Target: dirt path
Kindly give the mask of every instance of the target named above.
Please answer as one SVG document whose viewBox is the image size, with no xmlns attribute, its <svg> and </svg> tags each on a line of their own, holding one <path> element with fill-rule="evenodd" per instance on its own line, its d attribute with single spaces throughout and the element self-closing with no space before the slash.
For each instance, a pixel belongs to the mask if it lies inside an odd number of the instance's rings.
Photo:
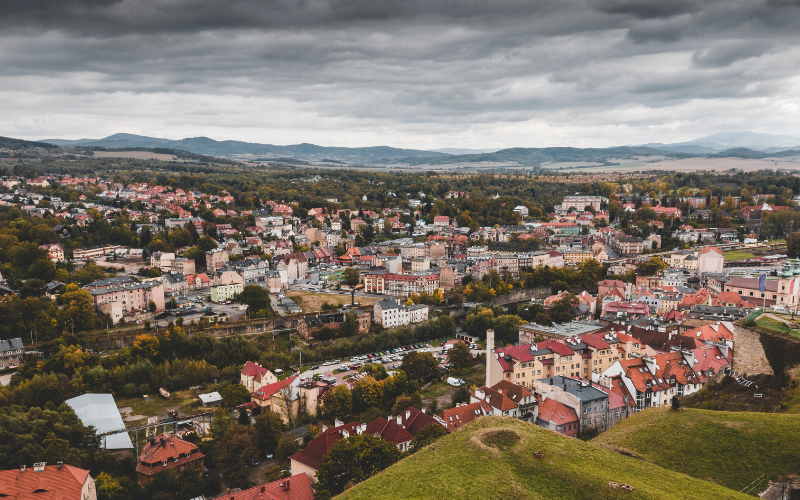
<svg viewBox="0 0 800 500">
<path fill-rule="evenodd" d="M 438 407 L 443 408 L 450 406 L 452 399 L 452 395 L 456 388 L 449 385 L 444 393 L 436 398 Z M 434 398 L 429 397 L 421 399 L 425 407 L 429 406 L 431 402 Z"/>
</svg>

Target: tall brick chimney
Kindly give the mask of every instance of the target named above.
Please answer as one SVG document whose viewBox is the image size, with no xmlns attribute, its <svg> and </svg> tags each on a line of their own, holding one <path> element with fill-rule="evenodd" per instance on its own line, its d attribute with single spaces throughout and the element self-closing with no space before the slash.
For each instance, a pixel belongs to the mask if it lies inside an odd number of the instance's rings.
<svg viewBox="0 0 800 500">
<path fill-rule="evenodd" d="M 485 385 L 490 388 L 496 381 L 491 380 L 491 366 L 492 360 L 494 356 L 494 330 L 488 329 L 486 333 L 486 380 Z"/>
</svg>

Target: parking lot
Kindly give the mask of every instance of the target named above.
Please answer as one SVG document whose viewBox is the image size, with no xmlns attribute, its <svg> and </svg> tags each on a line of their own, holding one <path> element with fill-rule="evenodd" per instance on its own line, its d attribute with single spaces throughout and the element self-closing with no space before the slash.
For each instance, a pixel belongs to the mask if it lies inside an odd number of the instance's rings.
<svg viewBox="0 0 800 500">
<path fill-rule="evenodd" d="M 166 312 L 156 315 L 158 321 L 174 321 L 181 317 L 186 322 L 193 320 L 198 321 L 203 317 L 213 318 L 214 317 L 230 317 L 232 321 L 238 320 L 246 316 L 246 310 L 239 310 L 239 305 L 234 303 L 228 304 L 218 304 L 202 299 L 209 294 L 188 294 L 165 298 L 168 303 L 171 298 L 174 298 L 181 303 L 185 300 L 190 301 L 190 307 L 180 309 L 176 312 Z M 206 312 L 207 307 L 210 311 Z"/>
<path fill-rule="evenodd" d="M 402 363 L 402 359 L 408 352 L 430 352 L 441 365 L 447 364 L 448 360 L 447 351 L 443 345 L 434 345 L 425 343 L 405 346 L 385 351 L 375 352 L 344 359 L 327 361 L 318 365 L 314 365 L 308 370 L 302 373 L 308 376 L 344 373 L 356 370 L 365 364 L 370 363 L 382 363 L 389 371 L 398 368 Z M 470 350 L 475 355 L 485 351 L 477 349 Z"/>
</svg>

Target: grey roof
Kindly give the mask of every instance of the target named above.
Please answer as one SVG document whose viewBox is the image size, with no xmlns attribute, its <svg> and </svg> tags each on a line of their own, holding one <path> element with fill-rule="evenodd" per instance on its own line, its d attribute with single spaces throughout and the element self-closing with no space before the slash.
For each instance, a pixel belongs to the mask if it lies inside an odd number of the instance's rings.
<svg viewBox="0 0 800 500">
<path fill-rule="evenodd" d="M 133 279 L 128 276 L 118 276 L 120 277 L 115 277 L 96 281 L 89 284 L 84 288 L 91 288 L 104 287 L 117 286 L 129 283 L 133 283 Z"/>
<path fill-rule="evenodd" d="M 150 281 L 149 282 L 125 284 L 121 286 L 114 286 L 107 288 L 86 290 L 92 295 L 102 295 L 115 292 L 131 290 L 142 289 L 149 289 L 162 284 L 160 282 Z"/>
<path fill-rule="evenodd" d="M 185 282 L 186 280 L 184 273 L 172 273 L 164 275 L 165 280 L 169 282 L 175 284 L 173 283 Z"/>
<path fill-rule="evenodd" d="M 96 394 L 88 393 L 65 401 L 75 412 L 85 426 L 94 426 L 98 434 L 113 431 L 124 430 L 125 426 L 119 411 L 111 394 Z M 133 445 L 127 432 L 104 436 L 105 448 L 111 450 L 132 449 Z"/>
<path fill-rule="evenodd" d="M 607 399 L 608 396 L 602 391 L 596 388 L 590 386 L 589 382 L 582 382 L 568 377 L 560 376 L 555 376 L 546 378 L 540 380 L 549 385 L 560 388 L 570 394 L 576 397 L 583 402 L 588 402 L 603 399 Z"/>
<path fill-rule="evenodd" d="M 203 404 L 213 403 L 222 401 L 222 397 L 217 391 L 205 394 L 201 394 L 197 397 L 199 397 Z"/>
<path fill-rule="evenodd" d="M 381 310 L 383 310 L 394 309 L 399 308 L 399 304 L 393 299 L 386 299 L 384 300 L 378 301 L 377 304 Z"/>
<path fill-rule="evenodd" d="M 11 350 L 24 349 L 23 342 L 21 338 L 14 338 L 6 340 L 0 340 L 0 351 L 6 351 Z"/>
</svg>

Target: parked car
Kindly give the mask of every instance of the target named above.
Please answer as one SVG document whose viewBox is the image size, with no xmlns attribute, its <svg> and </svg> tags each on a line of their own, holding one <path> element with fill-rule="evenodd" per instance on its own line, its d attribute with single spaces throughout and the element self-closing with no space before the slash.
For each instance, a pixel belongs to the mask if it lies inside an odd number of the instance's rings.
<svg viewBox="0 0 800 500">
<path fill-rule="evenodd" d="M 448 385 L 455 387 L 458 387 L 462 385 L 462 383 L 459 379 L 452 377 L 448 377 L 446 381 Z"/>
<path fill-rule="evenodd" d="M 313 366 L 309 369 L 313 370 L 317 370 L 321 367 L 317 365 Z"/>
</svg>

